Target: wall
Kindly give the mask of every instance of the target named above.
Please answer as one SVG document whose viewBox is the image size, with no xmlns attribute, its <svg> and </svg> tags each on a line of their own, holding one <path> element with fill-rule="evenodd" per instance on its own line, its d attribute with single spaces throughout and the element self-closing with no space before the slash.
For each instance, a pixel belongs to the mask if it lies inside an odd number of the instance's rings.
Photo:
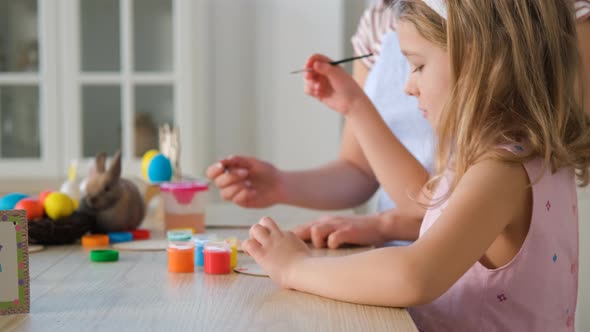
<svg viewBox="0 0 590 332">
<path fill-rule="evenodd" d="M 313 166 L 334 158 L 338 151 L 341 123 L 340 117 L 303 93 L 302 76 L 288 74 L 291 70 L 300 68 L 311 54 L 320 52 L 334 58 L 340 58 L 350 54 L 349 35 L 356 26 L 364 4 L 351 0 L 296 1 L 278 0 L 259 0 L 253 1 L 217 0 L 209 3 L 210 33 L 209 69 L 210 95 L 210 140 L 212 148 L 209 157 L 212 161 L 230 154 L 250 154 L 274 162 L 279 166 L 290 169 Z"/>
<path fill-rule="evenodd" d="M 209 51 L 204 54 L 208 57 L 207 84 L 209 128 L 209 150 L 207 158 L 211 162 L 230 153 L 236 153 L 255 154 L 256 150 L 254 135 L 256 121 L 255 82 L 256 69 L 255 56 L 256 47 L 255 24 L 257 1 L 214 0 L 208 1 L 209 13 L 208 18 L 209 24 L 208 33 L 209 43 L 205 48 Z"/>
</svg>

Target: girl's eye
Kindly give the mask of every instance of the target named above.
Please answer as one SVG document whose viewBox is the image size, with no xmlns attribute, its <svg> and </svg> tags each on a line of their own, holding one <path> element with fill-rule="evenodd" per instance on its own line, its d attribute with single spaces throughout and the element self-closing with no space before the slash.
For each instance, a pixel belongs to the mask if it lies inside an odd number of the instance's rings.
<svg viewBox="0 0 590 332">
<path fill-rule="evenodd" d="M 424 66 L 422 65 L 415 67 L 412 71 L 412 73 L 418 72 L 422 71 L 422 70 Z"/>
</svg>

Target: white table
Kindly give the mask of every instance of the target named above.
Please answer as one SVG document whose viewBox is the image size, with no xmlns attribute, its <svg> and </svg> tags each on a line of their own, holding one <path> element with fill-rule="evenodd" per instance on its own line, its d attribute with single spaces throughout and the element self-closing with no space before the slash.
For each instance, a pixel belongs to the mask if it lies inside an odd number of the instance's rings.
<svg viewBox="0 0 590 332">
<path fill-rule="evenodd" d="M 295 291 L 280 289 L 268 278 L 236 274 L 217 276 L 204 274 L 201 270 L 191 274 L 177 274 L 167 273 L 167 252 L 121 252 L 119 263 L 93 263 L 89 261 L 88 252 L 78 245 L 51 247 L 44 251 L 30 254 L 31 295 L 31 313 L 27 315 L 0 317 L 0 331 L 241 331 L 418 331 L 407 311 L 400 309 L 350 304 Z M 247 237 L 247 228 L 216 228 L 207 230 L 224 237 L 228 236 Z M 368 248 L 336 250 L 315 250 L 316 255 L 334 255 L 347 254 Z M 250 257 L 240 253 L 238 262 L 243 263 L 253 261 Z"/>
</svg>

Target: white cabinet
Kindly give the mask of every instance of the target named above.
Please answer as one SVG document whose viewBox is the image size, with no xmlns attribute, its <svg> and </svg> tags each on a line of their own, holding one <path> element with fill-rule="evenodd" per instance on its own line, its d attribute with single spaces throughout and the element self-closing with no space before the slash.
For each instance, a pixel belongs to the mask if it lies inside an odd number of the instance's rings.
<svg viewBox="0 0 590 332">
<path fill-rule="evenodd" d="M 8 0 L 1 0 L 0 5 L 0 173 L 4 176 L 42 174 L 48 175 L 57 171 L 59 155 L 56 150 L 59 144 L 57 133 L 52 130 L 59 123 L 57 112 L 57 92 L 58 78 L 56 73 L 57 55 L 55 46 L 57 34 L 56 13 L 55 8 L 47 7 L 47 2 Z"/>
<path fill-rule="evenodd" d="M 178 0 L 0 0 L 0 179 L 7 177 L 60 177 L 66 173 L 70 159 L 89 160 L 98 152 L 104 151 L 111 154 L 120 149 L 123 153 L 125 174 L 139 174 L 139 159 L 146 150 L 158 147 L 157 128 L 166 122 L 180 127 L 182 144 L 182 168 L 192 173 L 202 170 L 205 164 L 206 117 L 199 100 L 199 42 L 206 23 L 199 7 L 204 5 L 202 1 Z"/>
<path fill-rule="evenodd" d="M 71 159 L 87 158 L 100 150 L 111 153 L 118 148 L 123 150 L 125 173 L 137 175 L 140 169 L 137 154 L 155 144 L 154 127 L 165 121 L 172 121 L 181 128 L 182 170 L 199 177 L 208 164 L 229 154 L 246 154 L 260 157 L 288 169 L 312 167 L 335 158 L 338 152 L 341 123 L 340 117 L 303 93 L 300 76 L 287 74 L 292 70 L 301 67 L 309 55 L 319 51 L 336 59 L 352 55 L 348 34 L 356 28 L 359 13 L 352 18 L 345 14 L 350 2 L 361 8 L 356 0 L 123 0 L 0 0 L 0 192 L 35 189 L 24 182 L 52 189 L 65 176 Z M 39 178 L 52 180 L 43 183 Z"/>
</svg>

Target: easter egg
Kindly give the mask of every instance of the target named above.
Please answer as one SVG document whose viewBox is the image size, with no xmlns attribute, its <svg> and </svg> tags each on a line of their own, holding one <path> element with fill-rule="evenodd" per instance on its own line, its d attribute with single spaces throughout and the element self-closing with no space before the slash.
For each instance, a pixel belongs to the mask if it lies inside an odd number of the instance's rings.
<svg viewBox="0 0 590 332">
<path fill-rule="evenodd" d="M 154 156 L 149 164 L 148 169 L 148 178 L 150 182 L 163 182 L 170 181 L 172 177 L 172 165 L 169 159 L 162 154 L 157 154 L 159 155 Z"/>
<path fill-rule="evenodd" d="M 44 208 L 40 201 L 36 199 L 26 198 L 21 200 L 15 205 L 14 210 L 25 210 L 26 212 L 27 220 L 34 220 L 42 218 L 44 214 Z"/>
<path fill-rule="evenodd" d="M 159 154 L 158 150 L 153 149 L 148 151 L 143 155 L 142 160 L 141 168 L 142 170 L 142 175 L 144 179 L 149 180 L 148 175 L 148 168 L 151 161 L 155 156 Z"/>
<path fill-rule="evenodd" d="M 47 196 L 53 192 L 52 190 L 46 190 L 44 191 L 43 191 L 39 194 L 39 198 L 38 198 L 41 203 L 44 204 L 44 202 Z"/>
<path fill-rule="evenodd" d="M 65 217 L 69 216 L 73 213 L 74 209 L 74 204 L 71 198 L 65 194 L 58 192 L 53 192 L 46 197 L 44 204 L 46 214 L 52 219 L 55 220 Z"/>
<path fill-rule="evenodd" d="M 10 210 L 14 209 L 15 205 L 21 200 L 28 197 L 28 195 L 21 193 L 12 193 L 5 196 L 0 199 L 0 210 Z"/>
<path fill-rule="evenodd" d="M 79 200 L 75 199 L 72 198 L 72 202 L 74 207 L 74 210 L 77 210 L 79 206 Z"/>
</svg>

